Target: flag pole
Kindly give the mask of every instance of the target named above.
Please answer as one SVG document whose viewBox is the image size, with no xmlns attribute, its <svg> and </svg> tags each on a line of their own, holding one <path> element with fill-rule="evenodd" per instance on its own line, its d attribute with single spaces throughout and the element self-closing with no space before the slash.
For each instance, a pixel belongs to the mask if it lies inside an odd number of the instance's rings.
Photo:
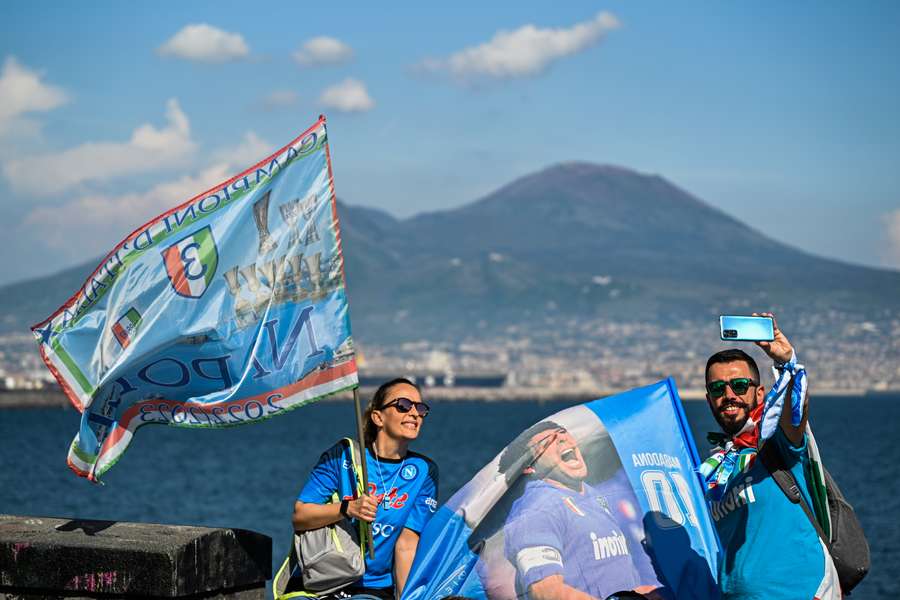
<svg viewBox="0 0 900 600">
<path fill-rule="evenodd" d="M 368 478 L 366 452 L 361 406 L 358 387 L 353 387 L 353 393 L 357 430 L 358 441 L 361 452 L 361 463 L 363 482 L 363 493 L 368 494 Z M 374 549 L 371 532 L 371 527 L 370 523 L 363 521 L 363 528 L 367 542 L 367 546 L 370 558 L 374 560 Z"/>
</svg>

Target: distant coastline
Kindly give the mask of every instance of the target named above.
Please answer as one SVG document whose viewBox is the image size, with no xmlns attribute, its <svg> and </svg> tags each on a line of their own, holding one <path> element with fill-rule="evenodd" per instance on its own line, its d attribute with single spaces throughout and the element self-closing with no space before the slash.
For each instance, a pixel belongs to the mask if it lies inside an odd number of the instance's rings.
<svg viewBox="0 0 900 600">
<path fill-rule="evenodd" d="M 572 402 L 587 401 L 619 393 L 626 390 L 593 390 L 583 389 L 567 390 L 556 388 L 506 386 L 495 388 L 459 387 L 425 387 L 423 396 L 438 401 L 478 401 L 493 402 L 516 401 L 558 402 Z M 41 390 L 0 390 L 0 409 L 43 408 L 69 408 L 71 403 L 61 390 L 43 389 Z M 900 389 L 872 390 L 836 390 L 827 389 L 815 391 L 815 397 L 844 397 L 856 398 L 879 397 L 900 397 Z M 704 390 L 689 388 L 677 391 L 683 401 L 700 401 L 705 399 Z M 348 401 L 352 399 L 352 392 L 343 392 L 328 398 L 324 401 Z M 374 387 L 364 386 L 359 389 L 364 402 L 374 393 Z"/>
</svg>

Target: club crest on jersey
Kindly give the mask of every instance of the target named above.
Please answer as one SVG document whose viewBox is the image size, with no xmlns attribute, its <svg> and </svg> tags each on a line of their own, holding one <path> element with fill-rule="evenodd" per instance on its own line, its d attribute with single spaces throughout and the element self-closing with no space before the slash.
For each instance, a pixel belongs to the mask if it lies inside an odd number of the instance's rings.
<svg viewBox="0 0 900 600">
<path fill-rule="evenodd" d="M 603 510 L 607 513 L 611 515 L 612 514 L 610 506 L 608 501 L 605 497 L 601 496 L 597 496 L 597 500 Z"/>
<path fill-rule="evenodd" d="M 414 479 L 418 473 L 418 468 L 414 465 L 405 465 L 401 470 L 400 474 L 402 479 L 406 481 L 410 481 Z"/>
<path fill-rule="evenodd" d="M 200 298 L 213 280 L 218 263 L 218 251 L 209 225 L 174 243 L 161 252 L 170 282 L 176 293 L 187 298 Z"/>
</svg>

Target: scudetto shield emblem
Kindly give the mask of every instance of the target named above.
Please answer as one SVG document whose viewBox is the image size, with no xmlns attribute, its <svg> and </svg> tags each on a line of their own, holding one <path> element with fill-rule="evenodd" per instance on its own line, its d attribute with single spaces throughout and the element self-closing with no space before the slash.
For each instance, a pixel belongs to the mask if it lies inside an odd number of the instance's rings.
<svg viewBox="0 0 900 600">
<path fill-rule="evenodd" d="M 217 249 L 210 226 L 207 226 L 183 238 L 162 251 L 163 259 L 170 282 L 177 294 L 190 298 L 200 298 L 213 281 L 218 263 L 218 254 Z"/>
</svg>

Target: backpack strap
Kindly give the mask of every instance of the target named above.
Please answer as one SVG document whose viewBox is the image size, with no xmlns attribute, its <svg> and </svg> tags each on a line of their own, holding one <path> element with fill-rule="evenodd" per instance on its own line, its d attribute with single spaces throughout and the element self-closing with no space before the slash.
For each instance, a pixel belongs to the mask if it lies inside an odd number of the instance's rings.
<svg viewBox="0 0 900 600">
<path fill-rule="evenodd" d="M 792 503 L 800 505 L 808 519 L 815 529 L 820 539 L 824 543 L 830 554 L 832 550 L 831 542 L 825 535 L 819 523 L 802 494 L 800 487 L 794 475 L 787 466 L 781 453 L 774 443 L 770 440 L 763 444 L 758 453 L 758 457 L 769 472 L 776 483 L 785 495 Z"/>
</svg>

